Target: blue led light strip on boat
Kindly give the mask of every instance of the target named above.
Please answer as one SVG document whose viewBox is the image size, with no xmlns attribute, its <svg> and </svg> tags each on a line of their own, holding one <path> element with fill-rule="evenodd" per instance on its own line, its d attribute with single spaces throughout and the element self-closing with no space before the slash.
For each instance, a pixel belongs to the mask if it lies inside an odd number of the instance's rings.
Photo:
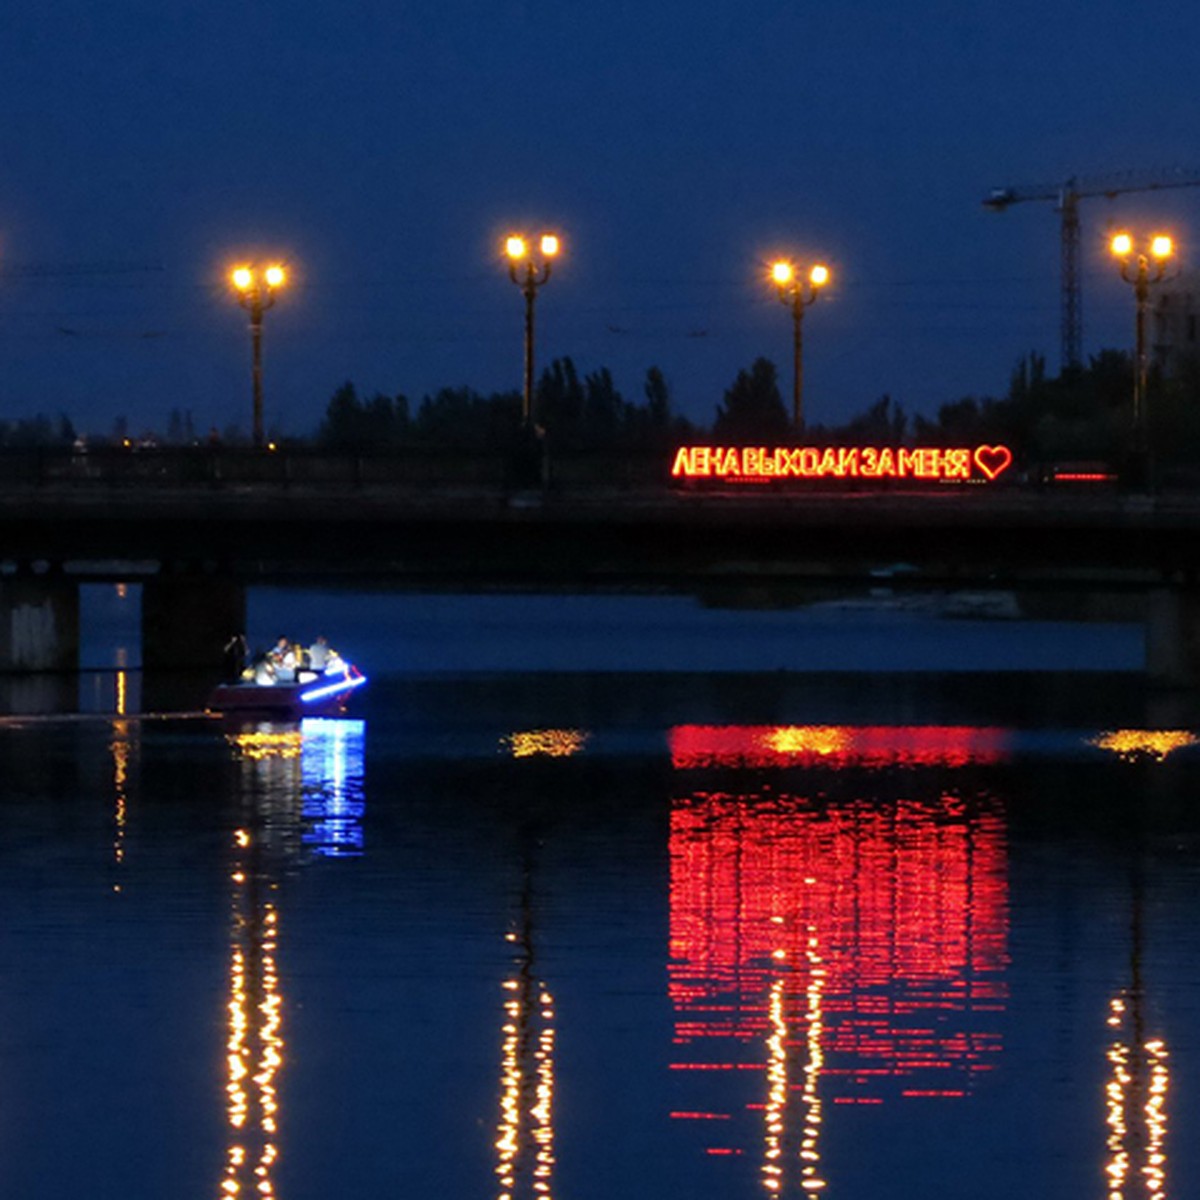
<svg viewBox="0 0 1200 1200">
<path fill-rule="evenodd" d="M 311 689 L 301 693 L 299 698 L 303 702 L 308 703 L 345 691 L 349 691 L 367 682 L 367 677 L 362 674 L 351 678 L 345 678 L 335 683 Z"/>
</svg>

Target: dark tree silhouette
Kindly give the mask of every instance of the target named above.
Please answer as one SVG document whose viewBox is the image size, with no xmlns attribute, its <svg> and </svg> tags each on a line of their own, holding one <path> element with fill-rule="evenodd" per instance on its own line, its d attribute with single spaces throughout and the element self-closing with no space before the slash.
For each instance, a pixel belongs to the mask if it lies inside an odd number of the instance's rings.
<svg viewBox="0 0 1200 1200">
<path fill-rule="evenodd" d="M 790 424 L 780 393 L 776 368 L 773 362 L 760 356 L 748 370 L 741 370 L 730 388 L 725 392 L 723 401 L 718 407 L 712 431 L 714 440 L 721 443 L 742 444 L 757 442 L 768 443 L 786 440 L 790 434 Z"/>
</svg>

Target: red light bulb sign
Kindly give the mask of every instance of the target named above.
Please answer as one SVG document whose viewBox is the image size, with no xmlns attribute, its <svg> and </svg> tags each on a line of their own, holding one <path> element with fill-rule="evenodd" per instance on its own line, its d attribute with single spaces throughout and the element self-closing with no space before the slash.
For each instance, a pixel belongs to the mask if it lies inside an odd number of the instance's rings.
<svg viewBox="0 0 1200 1200">
<path fill-rule="evenodd" d="M 676 451 L 671 472 L 673 478 L 683 480 L 710 480 L 731 483 L 761 483 L 790 480 L 803 481 L 911 481 L 931 483 L 958 482 L 994 482 L 1012 466 L 1013 456 L 1007 445 L 985 445 L 951 448 L 930 447 L 902 448 L 862 446 L 817 447 L 713 446 L 682 446 Z"/>
</svg>

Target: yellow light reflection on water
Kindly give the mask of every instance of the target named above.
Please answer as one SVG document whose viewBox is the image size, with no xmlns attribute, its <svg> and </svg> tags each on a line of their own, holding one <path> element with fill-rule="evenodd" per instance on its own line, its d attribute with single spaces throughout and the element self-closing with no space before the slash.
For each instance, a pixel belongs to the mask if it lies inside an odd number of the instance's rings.
<svg viewBox="0 0 1200 1200">
<path fill-rule="evenodd" d="M 803 955 L 808 974 L 805 989 L 803 1082 L 799 1085 L 802 1128 L 796 1158 L 799 1162 L 799 1188 L 806 1193 L 818 1192 L 827 1186 L 820 1172 L 820 1141 L 823 1103 L 818 1089 L 825 1059 L 823 1050 L 825 969 L 815 928 L 810 925 Z M 766 1075 L 767 1097 L 764 1107 L 765 1134 L 764 1159 L 760 1173 L 762 1184 L 768 1195 L 783 1195 L 791 1158 L 786 1149 L 789 1120 L 789 1098 L 797 1088 L 789 1082 L 789 1050 L 798 1043 L 790 1041 L 787 1014 L 787 976 L 781 975 L 772 982 L 767 999 Z M 789 956 L 779 947 L 770 955 L 775 962 L 782 962 Z M 782 918 L 771 918 L 771 924 L 779 924 Z"/>
<path fill-rule="evenodd" d="M 248 1191 L 262 1198 L 275 1196 L 272 1170 L 278 1157 L 279 1099 L 276 1077 L 284 1064 L 283 1003 L 277 963 L 279 913 L 248 855 L 255 843 L 246 828 L 233 832 L 235 859 L 231 873 L 233 914 L 226 1014 L 226 1119 L 232 1133 L 219 1192 L 230 1199 Z"/>
<path fill-rule="evenodd" d="M 1188 731 L 1176 730 L 1117 730 L 1103 733 L 1089 740 L 1089 744 L 1113 753 L 1127 760 L 1146 758 L 1162 761 L 1169 755 L 1183 748 L 1197 744 L 1200 739 Z"/>
<path fill-rule="evenodd" d="M 535 983 L 530 973 L 531 948 L 525 943 L 514 974 L 501 983 L 504 992 L 499 1103 L 499 1117 L 494 1147 L 497 1153 L 495 1172 L 498 1187 L 497 1200 L 515 1200 L 528 1195 L 543 1200 L 552 1200 L 555 1161 L 554 1142 L 555 1055 L 556 1038 L 554 1000 L 547 987 Z"/>
<path fill-rule="evenodd" d="M 572 729 L 537 729 L 526 731 L 514 732 L 501 740 L 501 745 L 507 748 L 514 758 L 541 756 L 546 757 L 570 757 L 582 751 L 589 737 L 587 731 Z"/>
<path fill-rule="evenodd" d="M 540 1014 L 543 1025 L 539 1033 L 535 1055 L 537 1074 L 536 1102 L 531 1111 L 533 1122 L 532 1135 L 535 1146 L 534 1191 L 549 1200 L 551 1193 L 554 1161 L 554 1130 L 553 1123 L 555 1034 L 553 1000 L 549 992 L 543 989 L 539 997 Z"/>
<path fill-rule="evenodd" d="M 801 1187 L 808 1192 L 823 1190 L 827 1184 L 820 1174 L 819 1142 L 822 1120 L 822 1102 L 818 1088 L 824 1063 L 822 1044 L 824 1029 L 824 994 L 826 971 L 820 953 L 819 942 L 814 929 L 810 927 L 806 950 L 810 978 L 806 990 L 806 1042 L 808 1057 L 805 1064 L 802 1097 L 804 1109 L 804 1123 L 800 1154 L 801 1162 Z"/>
<path fill-rule="evenodd" d="M 768 997 L 767 1010 L 769 1026 L 766 1074 L 768 1089 L 764 1115 L 766 1128 L 764 1158 L 761 1174 L 764 1188 L 770 1193 L 780 1193 L 783 1183 L 783 1168 L 781 1163 L 785 1125 L 784 1118 L 788 1094 L 787 1061 L 787 1041 L 788 1031 L 784 1013 L 785 992 L 783 977 L 773 981 Z"/>
<path fill-rule="evenodd" d="M 1111 1001 L 1107 1025 L 1120 1032 L 1105 1052 L 1110 1072 L 1105 1084 L 1107 1161 L 1105 1167 L 1108 1200 L 1130 1200 L 1134 1194 L 1147 1196 L 1148 1200 L 1165 1200 L 1167 1181 L 1167 1160 L 1165 1142 L 1168 1124 L 1166 1107 L 1169 1085 L 1168 1051 L 1163 1040 L 1155 1038 L 1136 1045 L 1137 1034 L 1125 1028 L 1130 1014 L 1130 1004 L 1118 996 Z M 1135 1016 L 1133 1026 L 1140 1024 Z"/>
<path fill-rule="evenodd" d="M 832 726 L 786 726 L 772 729 L 765 735 L 764 740 L 769 749 L 780 754 L 803 754 L 830 755 L 847 752 L 851 743 L 847 728 Z"/>
<path fill-rule="evenodd" d="M 131 747 L 129 722 L 124 720 L 113 721 L 113 738 L 109 746 L 113 761 L 114 813 L 113 856 L 115 867 L 120 868 L 125 862 L 125 842 L 128 819 L 128 782 Z M 113 884 L 113 892 L 121 892 L 122 886 L 119 880 Z"/>
<path fill-rule="evenodd" d="M 227 735 L 226 741 L 233 747 L 239 758 L 252 761 L 299 758 L 302 751 L 303 739 L 300 731 L 276 731 L 259 729 Z"/>
</svg>

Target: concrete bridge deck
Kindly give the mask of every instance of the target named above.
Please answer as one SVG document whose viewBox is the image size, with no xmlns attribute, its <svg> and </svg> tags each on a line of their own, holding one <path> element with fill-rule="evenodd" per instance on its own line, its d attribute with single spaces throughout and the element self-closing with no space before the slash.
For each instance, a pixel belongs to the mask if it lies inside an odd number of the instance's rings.
<svg viewBox="0 0 1200 1200">
<path fill-rule="evenodd" d="M 0 669 L 69 668 L 78 646 L 78 584 L 87 580 L 143 580 L 143 661 L 212 666 L 225 639 L 244 622 L 246 586 L 267 583 L 371 583 L 430 588 L 642 588 L 698 591 L 729 586 L 840 586 L 888 577 L 892 587 L 1065 587 L 1082 592 L 1128 590 L 1144 594 L 1150 669 L 1162 678 L 1200 679 L 1200 496 L 1027 489 L 1017 486 L 941 486 L 922 491 L 773 492 L 763 489 L 688 490 L 631 482 L 515 491 L 492 479 L 445 483 L 353 478 L 246 480 L 117 475 L 104 478 L 48 478 L 0 480 Z"/>
<path fill-rule="evenodd" d="M 94 578 L 120 578 L 136 562 L 146 570 L 197 570 L 247 582 L 335 578 L 389 579 L 411 584 L 691 586 L 710 578 L 866 577 L 881 568 L 905 563 L 933 577 L 976 582 L 1046 578 L 1121 583 L 1183 580 L 1200 570 L 1200 497 L 1051 493 L 1018 489 L 944 488 L 926 493 L 779 494 L 610 489 L 515 494 L 491 487 L 428 489 L 330 486 L 110 487 L 58 485 L 0 489 L 0 561 L 10 569 L 43 562 Z"/>
</svg>

